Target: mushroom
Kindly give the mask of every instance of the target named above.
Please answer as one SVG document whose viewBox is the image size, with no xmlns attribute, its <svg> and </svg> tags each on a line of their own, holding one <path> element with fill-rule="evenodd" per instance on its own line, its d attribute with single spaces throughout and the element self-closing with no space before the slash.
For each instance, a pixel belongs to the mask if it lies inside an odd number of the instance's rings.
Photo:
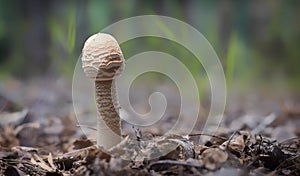
<svg viewBox="0 0 300 176">
<path fill-rule="evenodd" d="M 115 84 L 115 77 L 120 75 L 123 70 L 125 65 L 124 63 L 125 61 L 121 50 L 116 40 L 111 35 L 102 33 L 98 33 L 93 35 L 87 39 L 82 50 L 82 66 L 86 76 L 91 79 L 95 81 L 95 96 L 97 107 L 98 112 L 97 131 L 97 145 L 105 149 L 109 149 L 117 144 L 121 141 L 121 131 L 120 124 L 119 109 L 118 105 Z"/>
</svg>

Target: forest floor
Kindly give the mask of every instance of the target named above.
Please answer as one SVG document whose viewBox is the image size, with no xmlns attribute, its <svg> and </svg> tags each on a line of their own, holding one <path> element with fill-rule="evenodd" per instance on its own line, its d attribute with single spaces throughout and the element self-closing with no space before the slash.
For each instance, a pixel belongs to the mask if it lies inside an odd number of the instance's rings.
<svg viewBox="0 0 300 176">
<path fill-rule="evenodd" d="M 214 134 L 205 134 L 198 131 L 185 136 L 175 135 L 162 135 L 157 132 L 145 132 L 137 128 L 132 129 L 131 135 L 124 135 L 123 141 L 112 149 L 110 156 L 95 146 L 95 141 L 86 137 L 78 126 L 72 107 L 71 88 L 69 84 L 65 84 L 63 79 L 54 80 L 34 81 L 26 83 L 14 80 L 7 81 L 4 85 L 0 85 L 0 175 L 89 175 L 218 175 L 300 175 L 300 102 L 296 100 L 280 104 L 277 110 L 266 115 L 257 117 L 248 113 L 234 112 L 226 112 L 226 123 L 222 123 L 219 131 Z M 207 141 L 199 142 L 200 136 L 208 136 Z M 174 148 L 166 154 L 165 149 L 169 149 Z M 150 156 L 161 154 L 156 158 Z"/>
</svg>

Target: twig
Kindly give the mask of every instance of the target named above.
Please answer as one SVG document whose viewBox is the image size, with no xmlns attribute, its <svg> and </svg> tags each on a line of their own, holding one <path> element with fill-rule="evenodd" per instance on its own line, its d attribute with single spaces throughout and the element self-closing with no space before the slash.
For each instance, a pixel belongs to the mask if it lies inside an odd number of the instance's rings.
<svg viewBox="0 0 300 176">
<path fill-rule="evenodd" d="M 190 136 L 190 137 L 203 135 L 212 137 L 220 139 L 225 141 L 228 139 L 226 138 L 221 136 L 211 135 L 213 134 L 199 133 L 193 133 L 195 134 L 191 134 L 187 135 Z"/>
<path fill-rule="evenodd" d="M 228 144 L 227 142 L 225 149 L 229 148 L 228 147 L 228 146 L 233 138 L 236 134 L 240 134 L 240 132 L 239 131 L 235 131 L 230 137 L 228 140 Z"/>
<path fill-rule="evenodd" d="M 265 119 L 256 127 L 251 131 L 251 134 L 254 135 L 260 133 L 262 131 L 268 126 L 278 117 L 278 113 L 271 113 L 271 114 L 263 118 Z"/>
</svg>

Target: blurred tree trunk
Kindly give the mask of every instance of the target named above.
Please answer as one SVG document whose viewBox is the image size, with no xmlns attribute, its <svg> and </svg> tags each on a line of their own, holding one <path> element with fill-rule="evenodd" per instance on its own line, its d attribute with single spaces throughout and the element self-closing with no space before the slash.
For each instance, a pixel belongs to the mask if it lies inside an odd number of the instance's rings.
<svg viewBox="0 0 300 176">
<path fill-rule="evenodd" d="M 24 28 L 25 34 L 24 32 L 22 43 L 24 46 L 24 53 L 26 61 L 24 67 L 27 68 L 27 76 L 32 75 L 43 74 L 47 72 L 50 65 L 50 60 L 48 50 L 49 46 L 49 34 L 47 26 L 47 20 L 48 22 L 47 16 L 49 11 L 49 7 L 50 1 L 32 0 L 21 0 L 21 14 L 25 15 L 23 16 L 25 24 Z"/>
<path fill-rule="evenodd" d="M 222 52 L 226 53 L 228 49 L 228 44 L 230 36 L 232 31 L 233 26 L 233 6 L 233 2 L 229 0 L 224 0 L 226 1 L 221 1 L 219 5 L 219 35 L 220 39 L 221 47 L 223 50 Z"/>
</svg>

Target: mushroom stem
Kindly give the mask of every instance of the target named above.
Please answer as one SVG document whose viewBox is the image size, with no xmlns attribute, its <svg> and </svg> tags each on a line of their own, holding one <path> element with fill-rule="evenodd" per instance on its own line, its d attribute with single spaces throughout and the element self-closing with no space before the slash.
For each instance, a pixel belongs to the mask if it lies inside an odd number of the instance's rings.
<svg viewBox="0 0 300 176">
<path fill-rule="evenodd" d="M 114 80 L 108 80 L 102 81 L 96 80 L 95 83 L 96 98 L 96 102 L 98 110 L 98 127 L 97 142 L 98 146 L 102 146 L 105 150 L 106 149 L 110 148 L 117 144 L 121 141 L 121 137 L 120 119 L 119 115 L 118 108 L 116 105 L 116 100 L 117 102 Z"/>
<path fill-rule="evenodd" d="M 98 118 L 97 143 L 99 147 L 103 147 L 103 149 L 109 149 L 117 144 L 121 141 L 121 133 L 120 124 L 119 109 L 117 101 L 117 96 L 115 88 L 114 79 L 121 74 L 125 66 L 124 62 L 125 62 L 122 52 L 117 42 L 111 35 L 102 33 L 98 33 L 93 35 L 87 39 L 82 50 L 82 66 L 85 73 L 88 78 L 95 80 L 96 100 L 98 111 Z"/>
</svg>

